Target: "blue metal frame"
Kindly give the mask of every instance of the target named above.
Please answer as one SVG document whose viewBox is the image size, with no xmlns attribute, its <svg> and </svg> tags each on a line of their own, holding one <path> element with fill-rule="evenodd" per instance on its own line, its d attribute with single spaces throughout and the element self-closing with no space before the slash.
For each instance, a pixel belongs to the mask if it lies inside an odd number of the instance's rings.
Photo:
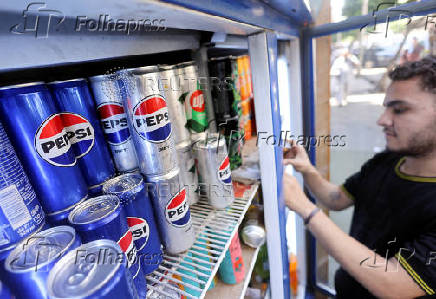
<svg viewBox="0 0 436 299">
<path fill-rule="evenodd" d="M 303 93 L 304 135 L 315 136 L 315 106 L 314 83 L 313 58 L 313 48 L 312 44 L 314 38 L 333 34 L 344 31 L 368 27 L 372 27 L 376 24 L 380 24 L 400 19 L 408 18 L 414 16 L 422 16 L 427 15 L 436 11 L 436 1 L 432 0 L 424 0 L 420 2 L 406 4 L 370 13 L 365 16 L 358 16 L 349 18 L 343 22 L 326 24 L 311 28 L 303 29 L 301 38 L 302 42 L 301 47 L 302 59 Z M 317 286 L 316 273 L 316 240 L 311 234 L 309 237 L 310 250 L 309 263 L 309 287 L 315 288 L 321 291 L 325 294 L 327 291 Z M 309 145 L 309 157 L 313 165 L 316 165 L 316 149 L 313 145 Z"/>
<path fill-rule="evenodd" d="M 295 12 L 289 11 L 291 15 L 287 15 L 282 11 L 278 11 L 265 3 L 257 0 L 218 0 L 210 1 L 188 0 L 161 0 L 164 2 L 175 4 L 186 8 L 202 12 L 209 14 L 226 18 L 239 22 L 256 26 L 272 30 L 282 33 L 294 36 L 298 36 L 300 26 L 311 21 L 310 14 L 305 5 L 302 5 L 303 0 L 295 0 L 288 5 L 297 7 Z M 284 1 L 275 1 L 279 3 Z"/>
<path fill-rule="evenodd" d="M 310 12 L 304 1 L 300 0 L 268 0 L 267 2 L 269 6 L 270 6 L 295 20 L 297 23 L 302 25 L 310 23 L 312 21 L 312 17 Z"/>
<path fill-rule="evenodd" d="M 290 298 L 290 288 L 289 265 L 288 252 L 286 234 L 286 218 L 287 214 L 286 207 L 282 195 L 283 162 L 283 148 L 278 146 L 274 147 L 276 164 L 277 190 L 279 223 L 280 231 L 279 231 L 281 243 L 280 243 L 282 255 L 284 298 Z M 277 63 L 278 52 L 277 49 L 277 38 L 275 34 L 269 32 L 266 33 L 268 52 L 268 60 L 270 79 L 270 93 L 273 130 L 275 136 L 281 136 L 281 124 L 279 103 L 278 90 Z"/>
<path fill-rule="evenodd" d="M 289 264 L 286 234 L 286 208 L 282 194 L 282 179 L 283 175 L 282 148 L 269 144 L 265 141 L 267 136 L 280 136 L 281 126 L 278 93 L 277 60 L 277 36 L 272 32 L 261 32 L 248 37 L 252 71 L 256 119 L 258 131 L 258 146 L 260 158 L 261 179 L 263 186 L 262 190 L 264 195 L 265 207 L 264 215 L 267 234 L 267 244 L 269 256 L 271 290 L 273 298 L 286 299 L 290 298 Z"/>
<path fill-rule="evenodd" d="M 302 65 L 302 81 L 303 89 L 302 87 L 303 99 L 303 118 L 304 136 L 315 136 L 315 102 L 314 89 L 313 52 L 313 38 L 303 29 L 301 41 Z M 316 239 L 310 234 L 308 234 L 309 248 L 310 247 L 308 269 L 308 287 L 313 289 L 317 287 L 316 274 Z M 308 150 L 309 157 L 312 164 L 316 166 L 316 147 L 310 143 Z M 309 198 L 314 202 L 316 201 L 312 198 Z"/>
<path fill-rule="evenodd" d="M 302 65 L 302 81 L 303 89 L 302 87 L 303 103 L 303 120 L 304 134 L 310 136 L 315 136 L 315 101 L 314 90 L 313 53 L 313 45 L 312 47 L 313 40 L 311 36 L 307 34 L 307 31 L 303 30 L 302 35 L 301 41 Z M 309 153 L 309 157 L 311 161 L 315 166 L 316 162 L 316 147 L 310 143 L 310 145 L 308 149 Z"/>
<path fill-rule="evenodd" d="M 340 32 L 356 29 L 365 29 L 363 28 L 373 29 L 376 24 L 380 24 L 401 19 L 410 18 L 414 16 L 424 16 L 436 12 L 436 1 L 432 0 L 422 0 L 422 1 L 402 5 L 368 13 L 368 15 L 362 16 L 351 17 L 344 21 L 336 23 L 330 23 L 310 28 L 304 28 L 301 35 L 302 71 L 304 128 L 304 135 L 315 136 L 315 106 L 314 83 L 313 56 L 313 48 L 312 44 L 314 38 L 334 34 Z M 332 295 L 328 291 L 317 286 L 316 273 L 316 239 L 309 233 L 309 248 L 310 246 L 308 287 L 313 290 L 317 289 L 325 294 Z M 313 165 L 316 165 L 316 148 L 311 144 L 308 149 L 309 151 L 309 157 Z M 436 16 L 431 16 L 432 18 L 429 23 L 434 26 L 436 22 Z M 315 199 L 311 198 L 312 202 Z"/>
</svg>

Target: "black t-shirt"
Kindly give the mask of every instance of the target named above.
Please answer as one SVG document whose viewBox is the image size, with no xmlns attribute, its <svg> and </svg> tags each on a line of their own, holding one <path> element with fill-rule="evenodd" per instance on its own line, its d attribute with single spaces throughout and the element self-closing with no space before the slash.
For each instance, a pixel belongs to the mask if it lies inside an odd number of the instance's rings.
<svg viewBox="0 0 436 299">
<path fill-rule="evenodd" d="M 364 164 L 359 172 L 348 178 L 342 187 L 353 199 L 355 203 L 355 208 L 350 231 L 350 235 L 386 259 L 396 256 L 400 266 L 404 268 L 418 285 L 426 292 L 427 296 L 436 295 L 436 178 L 419 177 L 406 175 L 400 171 L 400 165 L 404 162 L 404 158 L 393 153 L 383 152 L 376 155 Z M 344 270 L 341 268 L 336 272 L 335 283 L 337 298 L 376 298 Z M 362 267 L 383 266 L 379 260 L 374 263 L 374 255 L 361 263 Z"/>
</svg>

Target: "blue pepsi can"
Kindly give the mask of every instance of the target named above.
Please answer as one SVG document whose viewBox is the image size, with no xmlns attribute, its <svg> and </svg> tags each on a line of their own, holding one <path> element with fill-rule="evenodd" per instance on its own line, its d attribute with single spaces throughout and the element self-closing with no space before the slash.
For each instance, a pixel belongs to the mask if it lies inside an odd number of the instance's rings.
<svg viewBox="0 0 436 299">
<path fill-rule="evenodd" d="M 48 89 L 43 83 L 39 82 L 0 88 L 0 105 L 1 119 L 5 129 L 29 178 L 39 200 L 50 221 L 50 214 L 66 210 L 87 197 L 87 186 L 76 163 L 76 157 L 73 151 L 72 145 L 79 143 L 86 137 L 86 128 L 81 128 L 81 118 L 76 118 L 68 113 L 60 113 Z M 64 123 L 64 117 L 68 120 Z M 75 131 L 70 130 L 75 127 Z"/>
<path fill-rule="evenodd" d="M 145 275 L 154 271 L 162 261 L 162 247 L 158 231 L 154 217 L 153 210 L 146 186 L 142 175 L 138 173 L 131 173 L 116 177 L 106 182 L 103 186 L 104 193 L 118 196 L 125 211 L 129 228 L 132 233 L 135 245 L 137 249 L 142 269 Z"/>
<path fill-rule="evenodd" d="M 100 75 L 89 78 L 97 107 L 97 111 L 99 116 L 101 125 L 113 156 L 116 168 L 120 172 L 131 172 L 136 170 L 139 166 L 132 138 L 129 128 L 127 116 L 123 106 L 123 98 L 115 75 L 111 74 L 109 75 Z"/>
<path fill-rule="evenodd" d="M 46 299 L 48 296 L 46 286 L 47 278 L 50 270 L 59 259 L 69 251 L 76 248 L 82 244 L 73 228 L 69 226 L 57 226 L 38 233 L 28 238 L 13 250 L 6 259 L 4 266 L 6 273 L 6 280 L 15 295 L 19 298 L 25 298 Z"/>
<path fill-rule="evenodd" d="M 1 123 L 0 124 L 0 218 L 0 250 L 7 248 L 34 232 L 40 227 L 44 226 L 45 218 L 44 213 L 36 197 L 35 193 L 11 144 Z"/>
<path fill-rule="evenodd" d="M 136 290 L 133 284 L 131 274 L 127 267 L 127 262 L 125 256 L 116 242 L 106 239 L 101 239 L 87 243 L 70 252 L 61 259 L 53 268 L 50 272 L 47 281 L 47 289 L 49 298 L 54 299 L 67 298 L 98 299 L 137 299 L 138 297 Z"/>
<path fill-rule="evenodd" d="M 115 174 L 114 166 L 108 149 L 97 117 L 93 99 L 88 87 L 86 79 L 75 79 L 73 80 L 49 83 L 49 87 L 55 98 L 56 103 L 60 110 L 66 113 L 74 114 L 82 119 L 82 123 L 73 122 L 72 125 L 76 125 L 72 129 L 77 126 L 86 130 L 82 133 L 87 135 L 80 142 L 76 142 L 73 147 L 76 155 L 79 158 L 78 163 L 88 185 L 90 194 L 95 194 L 101 192 L 101 184 Z"/>
<path fill-rule="evenodd" d="M 11 299 L 16 297 L 14 296 L 13 296 L 10 290 L 4 283 L 0 281 L 0 298 L 3 299 Z"/>
<path fill-rule="evenodd" d="M 37 233 L 43 230 L 50 228 L 50 227 L 46 222 L 44 225 L 40 227 L 34 232 L 19 242 L 11 246 L 4 249 L 0 250 L 0 279 L 3 279 L 5 276 L 5 271 L 4 264 L 6 259 L 11 251 L 15 249 L 20 243 L 25 242 L 29 238 L 30 238 Z"/>
<path fill-rule="evenodd" d="M 119 198 L 112 195 L 105 195 L 93 198 L 79 204 L 69 215 L 69 221 L 76 229 L 80 235 L 84 243 L 101 239 L 110 239 L 118 243 L 122 251 L 126 254 L 128 267 L 132 274 L 136 289 L 140 298 L 145 298 L 147 290 L 145 276 L 141 270 L 139 261 L 137 257 L 137 251 L 133 241 L 133 237 L 132 233 L 129 229 L 125 213 L 121 206 Z"/>
<path fill-rule="evenodd" d="M 48 219 L 50 224 L 50 225 L 54 226 L 65 225 L 70 225 L 68 218 L 69 215 L 79 203 L 77 203 L 68 209 L 60 211 L 56 213 L 50 214 L 50 218 Z"/>
</svg>

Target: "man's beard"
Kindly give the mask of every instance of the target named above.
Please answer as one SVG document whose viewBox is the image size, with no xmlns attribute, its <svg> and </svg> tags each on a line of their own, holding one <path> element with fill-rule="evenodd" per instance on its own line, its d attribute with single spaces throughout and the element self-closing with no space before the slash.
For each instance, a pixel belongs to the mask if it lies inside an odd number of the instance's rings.
<svg viewBox="0 0 436 299">
<path fill-rule="evenodd" d="M 418 157 L 423 157 L 427 156 L 436 152 L 436 128 L 434 123 L 433 125 L 428 127 L 424 130 L 414 135 L 409 139 L 405 148 L 397 149 L 390 149 L 387 145 L 386 149 L 391 152 L 399 154 L 403 156 Z"/>
</svg>

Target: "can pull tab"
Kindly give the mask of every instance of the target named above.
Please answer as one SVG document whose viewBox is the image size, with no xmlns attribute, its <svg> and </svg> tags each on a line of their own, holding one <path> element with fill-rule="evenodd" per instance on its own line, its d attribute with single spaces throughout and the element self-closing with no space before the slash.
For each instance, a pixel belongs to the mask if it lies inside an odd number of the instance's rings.
<svg viewBox="0 0 436 299">
<path fill-rule="evenodd" d="M 83 262 L 79 264 L 75 267 L 76 272 L 71 274 L 68 278 L 66 287 L 69 289 L 77 288 L 83 284 L 86 284 L 89 280 L 89 278 L 91 275 L 96 266 L 96 263 L 89 263 Z"/>
</svg>

